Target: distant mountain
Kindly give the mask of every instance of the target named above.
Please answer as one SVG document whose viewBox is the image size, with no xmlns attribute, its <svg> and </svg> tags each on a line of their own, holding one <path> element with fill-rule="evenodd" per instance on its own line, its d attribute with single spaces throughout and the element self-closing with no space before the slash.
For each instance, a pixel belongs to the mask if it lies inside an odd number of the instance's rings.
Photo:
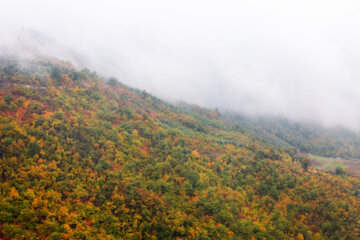
<svg viewBox="0 0 360 240">
<path fill-rule="evenodd" d="M 299 149 L 300 151 L 328 157 L 337 157 L 353 159 L 360 159 L 360 134 L 340 127 L 334 128 L 325 128 L 316 124 L 295 122 L 282 118 L 274 118 L 266 117 L 250 118 L 243 116 L 236 116 L 232 115 L 232 122 L 237 122 L 240 126 L 244 126 L 261 135 L 271 135 L 271 138 L 283 140 L 285 145 L 290 145 Z"/>
<path fill-rule="evenodd" d="M 306 130 L 297 131 L 293 124 L 274 120 L 253 120 L 222 115 L 216 111 L 189 105 L 172 105 L 145 92 L 123 85 L 114 78 L 104 79 L 87 69 L 78 70 L 69 63 L 52 58 L 43 57 L 31 60 L 0 59 L 0 238 L 5 239 L 280 239 L 360 239 L 360 180 L 340 172 L 336 175 L 323 172 L 309 171 L 309 159 L 298 154 L 297 148 L 311 153 L 312 143 L 325 153 L 326 142 L 316 142 L 330 135 L 324 130 L 312 131 L 306 136 Z M 338 140 L 355 147 L 357 143 L 344 135 Z M 344 145 L 344 153 L 355 158 L 357 153 Z M 303 149 L 300 144 L 309 147 Z"/>
</svg>

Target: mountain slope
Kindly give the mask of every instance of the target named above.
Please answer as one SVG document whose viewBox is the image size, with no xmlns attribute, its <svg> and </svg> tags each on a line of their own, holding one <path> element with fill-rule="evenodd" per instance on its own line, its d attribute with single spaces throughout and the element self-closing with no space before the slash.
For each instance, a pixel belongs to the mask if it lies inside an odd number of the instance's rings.
<svg viewBox="0 0 360 240">
<path fill-rule="evenodd" d="M 86 69 L 79 71 L 69 64 L 55 59 L 42 58 L 37 60 L 22 62 L 6 59 L 0 59 L 0 144 L 1 193 L 0 198 L 0 237 L 6 239 L 16 238 L 37 239 L 211 239 L 340 239 L 360 239 L 359 180 L 348 176 L 342 177 L 319 172 L 315 174 L 304 171 L 302 159 L 297 157 L 293 148 L 276 146 L 261 140 L 261 136 L 240 130 L 234 125 L 223 123 L 216 111 L 179 107 L 164 102 L 146 93 L 126 87 L 112 78 L 107 83 L 94 73 Z"/>
</svg>

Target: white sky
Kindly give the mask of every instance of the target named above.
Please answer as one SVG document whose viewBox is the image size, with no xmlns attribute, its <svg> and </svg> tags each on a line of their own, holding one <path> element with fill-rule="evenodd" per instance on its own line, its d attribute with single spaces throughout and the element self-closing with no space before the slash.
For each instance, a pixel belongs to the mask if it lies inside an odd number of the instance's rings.
<svg viewBox="0 0 360 240">
<path fill-rule="evenodd" d="M 126 84 L 142 89 L 162 98 L 173 101 L 180 100 L 201 105 L 251 114 L 265 114 L 280 115 L 296 120 L 314 121 L 329 126 L 339 125 L 360 130 L 360 1 L 258 1 L 254 0 L 234 1 L 92 1 L 31 1 L 1 0 L 0 5 L 0 45 L 8 49 L 19 49 L 19 43 L 35 45 L 40 52 L 71 60 L 78 64 L 83 64 L 105 76 L 113 75 Z M 26 30 L 37 31 L 48 39 L 44 42 L 34 39 Z"/>
</svg>

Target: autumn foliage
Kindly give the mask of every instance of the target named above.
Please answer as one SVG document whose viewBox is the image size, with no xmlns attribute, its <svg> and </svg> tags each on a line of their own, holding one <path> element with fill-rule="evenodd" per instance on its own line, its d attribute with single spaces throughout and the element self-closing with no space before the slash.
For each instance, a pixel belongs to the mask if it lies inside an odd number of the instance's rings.
<svg viewBox="0 0 360 240">
<path fill-rule="evenodd" d="M 0 187 L 0 238 L 5 239 L 343 239 L 360 239 L 360 180 L 349 176 L 338 176 L 326 173 L 309 173 L 300 164 L 294 148 L 278 148 L 258 140 L 255 135 L 240 131 L 218 119 L 219 112 L 200 108 L 174 106 L 138 90 L 127 87 L 113 79 L 107 84 L 105 80 L 87 69 L 77 70 L 69 64 L 53 59 L 42 59 L 21 64 L 15 61 L 1 59 L 0 64 Z"/>
</svg>

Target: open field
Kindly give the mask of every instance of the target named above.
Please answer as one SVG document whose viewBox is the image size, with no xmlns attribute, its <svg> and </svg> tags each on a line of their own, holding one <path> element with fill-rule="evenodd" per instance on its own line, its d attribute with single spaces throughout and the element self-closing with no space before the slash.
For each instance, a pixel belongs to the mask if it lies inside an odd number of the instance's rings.
<svg viewBox="0 0 360 240">
<path fill-rule="evenodd" d="M 344 169 L 345 171 L 351 175 L 358 177 L 360 177 L 360 161 L 358 160 L 352 160 L 333 158 L 313 155 L 308 153 L 308 157 L 311 159 L 312 165 L 314 168 L 325 171 L 335 172 L 336 167 L 340 167 Z"/>
</svg>

